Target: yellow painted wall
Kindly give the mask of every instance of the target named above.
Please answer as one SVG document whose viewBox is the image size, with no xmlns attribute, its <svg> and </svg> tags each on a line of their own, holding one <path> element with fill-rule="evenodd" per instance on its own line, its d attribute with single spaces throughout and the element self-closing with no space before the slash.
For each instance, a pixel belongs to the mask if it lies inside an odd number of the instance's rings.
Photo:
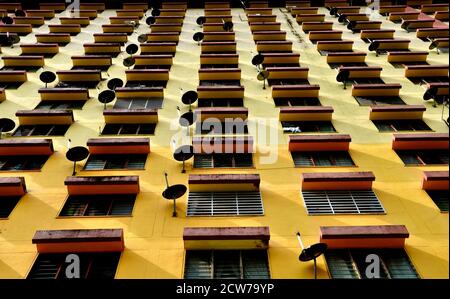
<svg viewBox="0 0 450 299">
<path fill-rule="evenodd" d="M 72 145 L 85 145 L 88 138 L 97 137 L 103 124 L 102 105 L 96 99 L 98 90 L 90 90 L 91 97 L 82 110 L 74 110 L 75 122 L 64 137 L 53 138 L 56 150 L 40 172 L 0 172 L 0 176 L 25 176 L 29 193 L 22 198 L 7 220 L 0 220 L 0 278 L 25 278 L 37 254 L 31 240 L 36 230 L 47 229 L 123 228 L 125 233 L 125 248 L 115 278 L 183 278 L 184 254 L 182 235 L 185 226 L 269 226 L 271 234 L 269 255 L 272 278 L 312 278 L 312 263 L 298 262 L 299 247 L 294 233 L 300 229 L 307 245 L 319 241 L 319 225 L 374 225 L 405 224 L 411 235 L 406 242 L 406 250 L 422 278 L 448 278 L 448 214 L 441 213 L 421 187 L 422 170 L 446 170 L 447 166 L 437 167 L 405 167 L 399 158 L 391 149 L 391 133 L 379 133 L 369 118 L 369 107 L 360 107 L 351 95 L 351 89 L 343 90 L 335 80 L 337 72 L 329 68 L 324 57 L 319 55 L 315 46 L 308 42 L 305 34 L 295 25 L 305 42 L 299 43 L 290 30 L 281 12 L 277 9 L 272 10 L 293 44 L 293 50 L 301 53 L 300 65 L 309 67 L 310 84 L 321 84 L 320 99 L 324 106 L 334 106 L 333 123 L 338 132 L 350 134 L 352 138 L 350 153 L 357 167 L 347 168 L 294 168 L 287 146 L 289 136 L 282 134 L 281 126 L 277 121 L 279 110 L 274 107 L 270 88 L 262 91 L 261 82 L 256 81 L 256 71 L 250 62 L 256 50 L 249 27 L 242 9 L 233 9 L 232 13 L 245 95 L 244 104 L 249 110 L 249 124 L 272 117 L 279 132 L 278 146 L 268 149 L 279 153 L 276 163 L 269 165 L 259 164 L 259 158 L 267 148 L 256 139 L 258 153 L 254 155 L 255 168 L 242 170 L 192 170 L 189 162 L 187 174 L 180 174 L 181 165 L 173 160 L 169 146 L 171 135 L 170 122 L 178 117 L 175 107 L 180 104 L 180 87 L 185 91 L 197 88 L 200 48 L 192 39 L 192 34 L 200 29 L 194 21 L 204 10 L 188 10 L 165 94 L 164 108 L 159 111 L 159 120 L 155 134 L 151 139 L 151 151 L 144 171 L 82 171 L 80 164 L 78 175 L 139 175 L 141 191 L 137 198 L 132 217 L 108 217 L 57 219 L 58 214 L 65 202 L 67 195 L 64 179 L 71 175 L 72 164 L 65 159 L 66 138 L 72 138 Z M 261 177 L 261 191 L 265 212 L 263 217 L 185 217 L 187 194 L 178 203 L 179 218 L 171 218 L 172 203 L 162 198 L 161 193 L 165 187 L 163 172 L 169 172 L 169 182 L 187 184 L 188 174 L 213 173 L 258 173 Z M 373 171 L 376 177 L 373 188 L 387 211 L 385 215 L 307 216 L 300 193 L 300 173 L 305 172 L 325 172 L 330 171 Z M 66 70 L 71 68 L 70 55 L 83 55 L 83 42 L 93 42 L 92 32 L 101 32 L 101 25 L 109 22 L 109 17 L 116 14 L 112 11 L 105 11 L 77 36 L 52 59 L 46 59 L 46 70 Z M 28 73 L 29 81 L 16 90 L 6 90 L 7 100 L 0 104 L 0 117 L 9 117 L 17 120 L 14 115 L 18 109 L 33 109 L 39 102 L 38 88 L 42 87 L 37 73 Z M 383 67 L 382 78 L 385 83 L 402 83 L 401 97 L 409 104 L 422 104 L 423 88 L 403 78 L 404 69 L 396 69 L 387 63 L 387 56 L 376 57 L 372 52 L 366 57 L 369 65 Z M 435 132 L 448 132 L 448 128 L 440 119 L 441 110 L 426 103 L 427 109 L 424 116 L 425 121 Z M 384 29 L 396 28 L 396 37 L 412 39 L 411 50 L 427 50 L 428 44 L 415 38 L 415 33 L 406 33 L 398 26 L 381 18 Z M 319 12 L 328 14 L 326 19 L 335 21 L 334 29 L 344 30 L 343 38 L 355 41 L 354 50 L 367 51 L 368 45 L 359 39 L 359 34 L 352 34 L 321 8 Z M 121 65 L 125 54 L 113 59 L 114 64 L 108 71 L 110 76 L 125 79 L 125 68 Z M 437 55 L 433 50 L 428 60 L 432 64 L 448 64 L 448 54 Z M 328 278 L 324 258 L 318 260 L 320 278 Z M 54 18 L 41 27 L 33 29 L 34 33 L 48 33 L 48 24 L 60 23 Z M 18 55 L 21 49 L 17 46 L 13 48 L 2 47 L 2 55 Z M 148 31 L 147 25 L 141 25 L 135 34 L 130 36 L 129 41 L 136 42 L 137 35 Z M 35 43 L 33 34 L 22 38 L 22 43 Z M 105 80 L 100 89 L 106 88 Z"/>
</svg>

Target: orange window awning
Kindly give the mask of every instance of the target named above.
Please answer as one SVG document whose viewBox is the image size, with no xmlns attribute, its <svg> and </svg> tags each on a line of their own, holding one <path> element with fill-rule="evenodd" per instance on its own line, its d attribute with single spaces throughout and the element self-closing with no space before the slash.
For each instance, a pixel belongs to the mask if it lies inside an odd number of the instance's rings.
<svg viewBox="0 0 450 299">
<path fill-rule="evenodd" d="M 415 133 L 413 134 L 393 134 L 392 149 L 397 150 L 414 150 L 437 149 L 449 149 L 449 137 L 448 133 Z"/>
<path fill-rule="evenodd" d="M 291 152 L 310 151 L 348 151 L 351 140 L 350 135 L 346 134 L 323 134 L 319 135 L 289 135 L 289 149 Z"/>
<path fill-rule="evenodd" d="M 326 243 L 330 249 L 347 248 L 403 248 L 405 243 L 405 239 L 409 237 L 409 233 L 407 229 L 404 225 L 383 225 L 379 226 L 320 226 L 320 242 Z"/>
<path fill-rule="evenodd" d="M 22 196 L 26 194 L 27 192 L 25 181 L 25 177 L 0 177 L 0 197 L 3 196 Z"/>
<path fill-rule="evenodd" d="M 87 141 L 87 145 L 91 154 L 148 154 L 150 151 L 150 138 L 91 138 Z"/>
<path fill-rule="evenodd" d="M 328 172 L 324 173 L 302 173 L 302 190 L 371 190 L 373 181 L 375 181 L 375 175 L 371 172 Z"/>
<path fill-rule="evenodd" d="M 93 252 L 120 252 L 124 250 L 124 242 L 123 229 L 72 229 L 68 230 L 37 230 L 31 242 L 35 244 L 39 253 L 70 253 Z"/>
<path fill-rule="evenodd" d="M 200 175 L 189 175 L 188 184 L 189 182 L 189 191 L 193 192 L 210 191 L 258 191 L 260 184 L 260 176 L 257 174 L 202 174 Z"/>
<path fill-rule="evenodd" d="M 52 139 L 0 139 L 0 155 L 8 156 L 31 155 L 44 155 L 48 156 L 52 155 L 54 151 L 53 146 Z"/>
<path fill-rule="evenodd" d="M 82 176 L 70 176 L 65 179 L 64 183 L 67 187 L 68 193 L 70 195 L 97 194 L 135 194 L 139 193 L 140 188 L 139 183 L 139 176 L 88 176 L 90 177 Z"/>
<path fill-rule="evenodd" d="M 423 171 L 422 189 L 427 190 L 448 190 L 449 188 L 449 171 Z"/>
</svg>

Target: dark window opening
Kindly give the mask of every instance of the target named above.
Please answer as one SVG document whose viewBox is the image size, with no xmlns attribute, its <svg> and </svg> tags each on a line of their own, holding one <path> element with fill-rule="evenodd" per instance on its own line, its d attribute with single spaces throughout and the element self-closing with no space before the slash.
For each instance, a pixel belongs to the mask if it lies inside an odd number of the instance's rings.
<svg viewBox="0 0 450 299">
<path fill-rule="evenodd" d="M 140 170 L 144 169 L 146 160 L 147 158 L 147 154 L 126 154 L 106 155 L 102 155 L 91 155 L 90 156 L 84 168 L 86 170 L 121 170 L 125 169 L 132 170 Z"/>
<path fill-rule="evenodd" d="M 445 165 L 449 164 L 449 158 L 447 150 L 397 150 L 396 152 L 403 161 L 405 165 L 415 165 L 419 166 L 430 165 Z"/>
<path fill-rule="evenodd" d="M 291 152 L 296 167 L 309 167 L 332 166 L 353 166 L 355 165 L 349 153 L 345 151 L 326 151 L 324 152 L 318 151 L 314 152 Z"/>
<path fill-rule="evenodd" d="M 324 132 L 332 133 L 336 132 L 336 131 L 331 121 L 281 121 L 284 133 L 298 133 L 315 132 L 326 133 Z"/>
<path fill-rule="evenodd" d="M 236 153 L 232 154 L 194 154 L 194 168 L 248 168 L 253 167 L 253 155 L 250 153 Z"/>
<path fill-rule="evenodd" d="M 94 195 L 75 195 L 69 196 L 59 216 L 65 217 L 76 216 L 131 216 L 134 205 L 136 196 L 135 194 L 100 195 L 96 194 Z"/>
<path fill-rule="evenodd" d="M 50 156 L 0 156 L 0 171 L 14 171 L 35 170 L 40 170 L 48 159 Z"/>
<path fill-rule="evenodd" d="M 64 136 L 68 129 L 69 129 L 70 125 L 20 125 L 13 134 L 13 136 L 17 137 L 34 136 Z"/>
<path fill-rule="evenodd" d="M 150 123 L 148 124 L 106 124 L 103 129 L 102 134 L 103 135 L 153 135 L 155 131 L 156 125 L 157 124 Z"/>
</svg>

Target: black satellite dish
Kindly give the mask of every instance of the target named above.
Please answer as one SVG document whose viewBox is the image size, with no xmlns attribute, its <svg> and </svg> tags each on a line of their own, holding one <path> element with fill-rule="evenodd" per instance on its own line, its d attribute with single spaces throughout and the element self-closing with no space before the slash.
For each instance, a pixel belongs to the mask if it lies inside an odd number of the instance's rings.
<svg viewBox="0 0 450 299">
<path fill-rule="evenodd" d="M 26 15 L 26 14 L 23 10 L 17 9 L 16 9 L 14 13 L 16 17 L 25 17 Z"/>
<path fill-rule="evenodd" d="M 156 17 L 160 15 L 161 11 L 159 9 L 155 8 L 153 8 L 151 12 L 151 15 L 154 17 Z"/>
<path fill-rule="evenodd" d="M 346 89 L 346 85 L 348 80 L 350 76 L 350 72 L 347 70 L 340 70 L 336 78 L 337 81 L 343 83 L 344 83 L 344 89 Z"/>
<path fill-rule="evenodd" d="M 185 105 L 191 105 L 197 101 L 198 97 L 198 95 L 196 91 L 190 90 L 192 91 L 188 91 L 183 94 L 181 100 Z"/>
<path fill-rule="evenodd" d="M 67 151 L 66 156 L 67 160 L 71 161 L 74 163 L 73 166 L 73 171 L 72 175 L 76 175 L 76 163 L 85 159 L 89 156 L 89 150 L 86 148 L 81 146 L 77 146 L 72 148 Z"/>
<path fill-rule="evenodd" d="M 435 49 L 437 50 L 437 54 L 441 54 L 439 52 L 439 42 L 435 40 L 431 40 L 431 43 L 429 47 L 429 50 L 433 50 Z"/>
<path fill-rule="evenodd" d="M 352 21 L 348 23 L 347 28 L 348 29 L 353 31 L 357 24 L 357 23 L 356 21 Z"/>
<path fill-rule="evenodd" d="M 56 80 L 56 74 L 50 71 L 45 71 L 41 73 L 39 77 L 42 82 L 45 83 L 45 88 L 47 88 L 48 83 L 51 83 Z"/>
<path fill-rule="evenodd" d="M 257 75 L 257 80 L 262 81 L 263 81 L 263 89 L 266 89 L 265 82 L 267 78 L 268 80 L 269 74 L 270 73 L 266 70 L 261 70 Z"/>
<path fill-rule="evenodd" d="M 9 35 L 7 39 L 8 40 L 8 44 L 11 45 L 12 45 L 16 44 L 20 42 L 20 37 L 16 34 L 11 34 L 13 35 Z"/>
<path fill-rule="evenodd" d="M 8 118 L 0 118 L 0 140 L 3 132 L 7 132 L 12 131 L 15 127 L 15 122 L 12 120 Z"/>
<path fill-rule="evenodd" d="M 330 9 L 330 14 L 331 16 L 335 16 L 337 14 L 338 10 L 336 7 L 334 7 Z"/>
<path fill-rule="evenodd" d="M 179 122 L 180 126 L 187 127 L 191 126 L 194 122 L 195 122 L 196 118 L 195 114 L 191 111 L 185 112 L 187 113 L 182 114 L 179 120 Z"/>
<path fill-rule="evenodd" d="M 347 16 L 344 14 L 340 14 L 338 18 L 338 22 L 343 23 L 347 22 Z"/>
<path fill-rule="evenodd" d="M 184 185 L 178 184 L 170 186 L 169 185 L 167 177 L 167 173 L 165 173 L 166 187 L 166 189 L 162 192 L 162 196 L 166 199 L 175 201 L 174 202 L 173 208 L 173 212 L 172 216 L 175 217 L 177 216 L 176 207 L 176 199 L 177 199 L 183 196 L 187 191 L 187 187 Z"/>
<path fill-rule="evenodd" d="M 135 64 L 135 60 L 134 58 L 130 56 L 131 57 L 128 57 L 123 60 L 123 64 L 124 66 L 129 68 Z"/>
<path fill-rule="evenodd" d="M 121 79 L 117 78 L 112 78 L 114 79 L 110 79 L 107 84 L 108 89 L 114 91 L 116 88 L 121 87 L 125 84 L 124 83 Z"/>
<path fill-rule="evenodd" d="M 401 28 L 409 32 L 409 28 L 410 22 L 408 21 L 403 21 L 402 25 L 401 23 Z"/>
<path fill-rule="evenodd" d="M 426 101 L 428 101 L 435 98 L 436 97 L 438 92 L 438 88 L 436 87 L 429 87 L 425 92 L 423 96 L 423 100 Z"/>
<path fill-rule="evenodd" d="M 126 48 L 126 53 L 130 55 L 132 55 L 138 52 L 139 48 L 138 45 L 134 44 L 129 44 Z"/>
<path fill-rule="evenodd" d="M 196 34 L 195 32 L 193 36 L 194 42 L 195 40 L 198 44 L 199 45 L 201 44 L 199 43 L 203 40 L 204 36 L 204 33 L 200 32 L 196 32 Z"/>
<path fill-rule="evenodd" d="M 98 101 L 104 104 L 104 109 L 106 109 L 106 104 L 112 102 L 115 98 L 115 92 L 111 90 L 105 90 L 101 92 L 100 93 L 98 97 Z"/>
<path fill-rule="evenodd" d="M 142 43 L 146 43 L 148 39 L 148 38 L 147 34 L 142 34 L 138 36 L 138 39 L 137 37 L 138 42 Z"/>
<path fill-rule="evenodd" d="M 380 42 L 378 41 L 372 41 L 369 46 L 368 49 L 368 50 L 372 52 L 374 51 L 376 52 L 376 56 L 378 56 L 378 50 L 380 46 Z"/>
<path fill-rule="evenodd" d="M 12 18 L 8 16 L 5 16 L 1 18 L 2 23 L 7 25 L 12 24 L 14 23 L 12 22 L 14 22 Z"/>
<path fill-rule="evenodd" d="M 206 18 L 205 16 L 201 16 L 196 19 L 196 23 L 201 26 L 206 22 Z"/>
<path fill-rule="evenodd" d="M 183 162 L 183 167 L 181 173 L 185 173 L 186 172 L 185 167 L 185 161 L 190 159 L 193 157 L 194 153 L 194 151 L 193 146 L 189 145 L 183 145 L 178 148 L 175 151 L 173 155 L 173 158 L 177 161 Z"/>
<path fill-rule="evenodd" d="M 146 24 L 150 26 L 151 25 L 155 23 L 156 22 L 156 18 L 153 16 L 149 16 L 148 18 L 147 16 L 145 23 L 146 21 Z"/>
<path fill-rule="evenodd" d="M 314 262 L 314 279 L 317 279 L 317 264 L 316 260 L 320 255 L 324 254 L 328 247 L 329 246 L 325 243 L 318 243 L 314 244 L 307 248 L 304 248 L 303 242 L 302 242 L 300 233 L 298 231 L 297 233 L 297 237 L 300 244 L 302 248 L 302 252 L 299 256 L 299 260 L 303 262 L 305 262 L 313 260 Z"/>
<path fill-rule="evenodd" d="M 252 64 L 253 65 L 257 67 L 262 64 L 263 64 L 264 60 L 264 56 L 263 55 L 258 53 L 258 54 L 253 57 L 251 62 Z"/>
<path fill-rule="evenodd" d="M 233 23 L 231 21 L 227 21 L 223 23 L 223 29 L 228 32 L 232 30 L 233 28 Z"/>
</svg>

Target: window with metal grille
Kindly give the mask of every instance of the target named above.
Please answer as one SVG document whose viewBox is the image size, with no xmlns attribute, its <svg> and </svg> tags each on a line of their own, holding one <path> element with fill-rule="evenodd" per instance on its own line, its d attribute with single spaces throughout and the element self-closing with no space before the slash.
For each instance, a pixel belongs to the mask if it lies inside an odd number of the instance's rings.
<svg viewBox="0 0 450 299">
<path fill-rule="evenodd" d="M 336 279 L 366 279 L 366 268 L 370 265 L 366 261 L 366 257 L 371 254 L 376 254 L 380 259 L 380 279 L 416 279 L 420 278 L 404 249 L 334 249 L 330 249 L 325 252 L 325 257 L 331 278 Z"/>
<path fill-rule="evenodd" d="M 158 109 L 162 108 L 163 100 L 164 99 L 154 98 L 136 98 L 134 99 L 117 99 L 114 106 L 114 109 Z"/>
<path fill-rule="evenodd" d="M 377 128 L 381 132 L 389 132 L 410 131 L 429 131 L 432 129 L 422 120 L 373 120 L 373 122 Z"/>
<path fill-rule="evenodd" d="M 57 101 L 52 100 L 48 101 L 42 101 L 34 108 L 37 109 L 82 109 L 82 108 L 86 102 L 86 101 L 81 100 L 81 101 L 74 100 L 62 101 L 64 100 Z"/>
<path fill-rule="evenodd" d="M 156 124 L 149 123 L 147 124 L 106 124 L 103 129 L 102 134 L 103 135 L 153 135 L 155 131 L 156 125 Z"/>
<path fill-rule="evenodd" d="M 449 164 L 449 158 L 447 150 L 397 150 L 396 152 L 401 159 L 405 165 L 414 165 L 421 166 L 428 165 Z"/>
<path fill-rule="evenodd" d="M 107 155 L 102 155 L 90 155 L 88 160 L 84 168 L 86 170 L 107 170 L 120 169 L 137 170 L 144 169 L 146 160 L 147 158 L 147 154 L 141 154 Z"/>
<path fill-rule="evenodd" d="M 448 190 L 428 190 L 427 193 L 436 205 L 441 211 L 442 212 L 448 212 L 449 210 L 449 203 Z"/>
<path fill-rule="evenodd" d="M 345 214 L 384 214 L 385 211 L 381 203 L 374 192 L 370 190 L 351 190 L 347 191 L 335 190 L 315 190 L 313 191 L 302 191 L 303 199 L 309 215 Z"/>
<path fill-rule="evenodd" d="M 188 197 L 187 212 L 187 216 L 241 216 L 260 215 L 264 215 L 264 210 L 261 196 L 259 191 L 241 191 L 239 192 L 190 192 Z"/>
<path fill-rule="evenodd" d="M 13 136 L 17 137 L 34 136 L 64 136 L 70 126 L 71 125 L 20 125 L 14 133 Z"/>
<path fill-rule="evenodd" d="M 119 252 L 107 252 L 103 253 L 74 253 L 80 258 L 80 279 L 114 279 L 121 253 Z M 30 279 L 66 279 L 66 267 L 71 264 L 66 262 L 65 260 L 68 254 L 54 253 L 46 253 L 44 254 L 40 254 L 34 264 L 27 278 Z"/>
<path fill-rule="evenodd" d="M 203 98 L 198 100 L 198 107 L 243 107 L 243 99 L 231 98 L 221 98 L 205 99 Z"/>
<path fill-rule="evenodd" d="M 355 165 L 351 157 L 348 152 L 344 151 L 338 151 L 322 152 L 316 151 L 318 152 L 291 152 L 292 157 L 294 161 L 295 167 L 313 167 L 342 166 L 353 166 Z"/>
<path fill-rule="evenodd" d="M 355 98 L 359 104 L 360 106 L 364 106 L 385 105 L 406 105 L 406 104 L 400 97 L 396 96 L 366 96 L 364 97 L 360 96 L 356 96 Z"/>
<path fill-rule="evenodd" d="M 67 217 L 70 216 L 131 216 L 134 205 L 136 195 L 134 194 L 96 195 L 73 195 L 69 196 L 59 216 Z"/>
<path fill-rule="evenodd" d="M 232 154 L 194 154 L 194 168 L 248 168 L 253 167 L 253 157 L 251 153 L 236 153 Z"/>
<path fill-rule="evenodd" d="M 281 122 L 283 129 L 284 133 L 297 133 L 318 132 L 322 133 L 326 132 L 331 133 L 336 132 L 336 131 L 331 121 L 283 121 Z"/>
<path fill-rule="evenodd" d="M 267 251 L 260 249 L 258 250 L 190 250 L 186 251 L 184 278 L 187 279 L 270 279 L 270 274 Z"/>
<path fill-rule="evenodd" d="M 274 98 L 275 106 L 279 107 L 282 106 L 321 106 L 321 104 L 318 98 Z"/>
<path fill-rule="evenodd" d="M 49 157 L 50 156 L 0 156 L 0 171 L 11 171 L 34 170 L 40 170 L 43 166 Z"/>
<path fill-rule="evenodd" d="M 5 218 L 9 217 L 10 214 L 17 204 L 21 197 L 19 196 L 3 196 L 1 197 L 0 198 L 0 218 Z"/>
<path fill-rule="evenodd" d="M 231 120 L 224 122 L 201 122 L 197 123 L 196 128 L 196 134 L 248 134 L 248 126 L 246 121 L 238 120 Z"/>
<path fill-rule="evenodd" d="M 200 80 L 199 83 L 200 86 L 239 86 L 241 85 L 240 80 Z"/>
</svg>

